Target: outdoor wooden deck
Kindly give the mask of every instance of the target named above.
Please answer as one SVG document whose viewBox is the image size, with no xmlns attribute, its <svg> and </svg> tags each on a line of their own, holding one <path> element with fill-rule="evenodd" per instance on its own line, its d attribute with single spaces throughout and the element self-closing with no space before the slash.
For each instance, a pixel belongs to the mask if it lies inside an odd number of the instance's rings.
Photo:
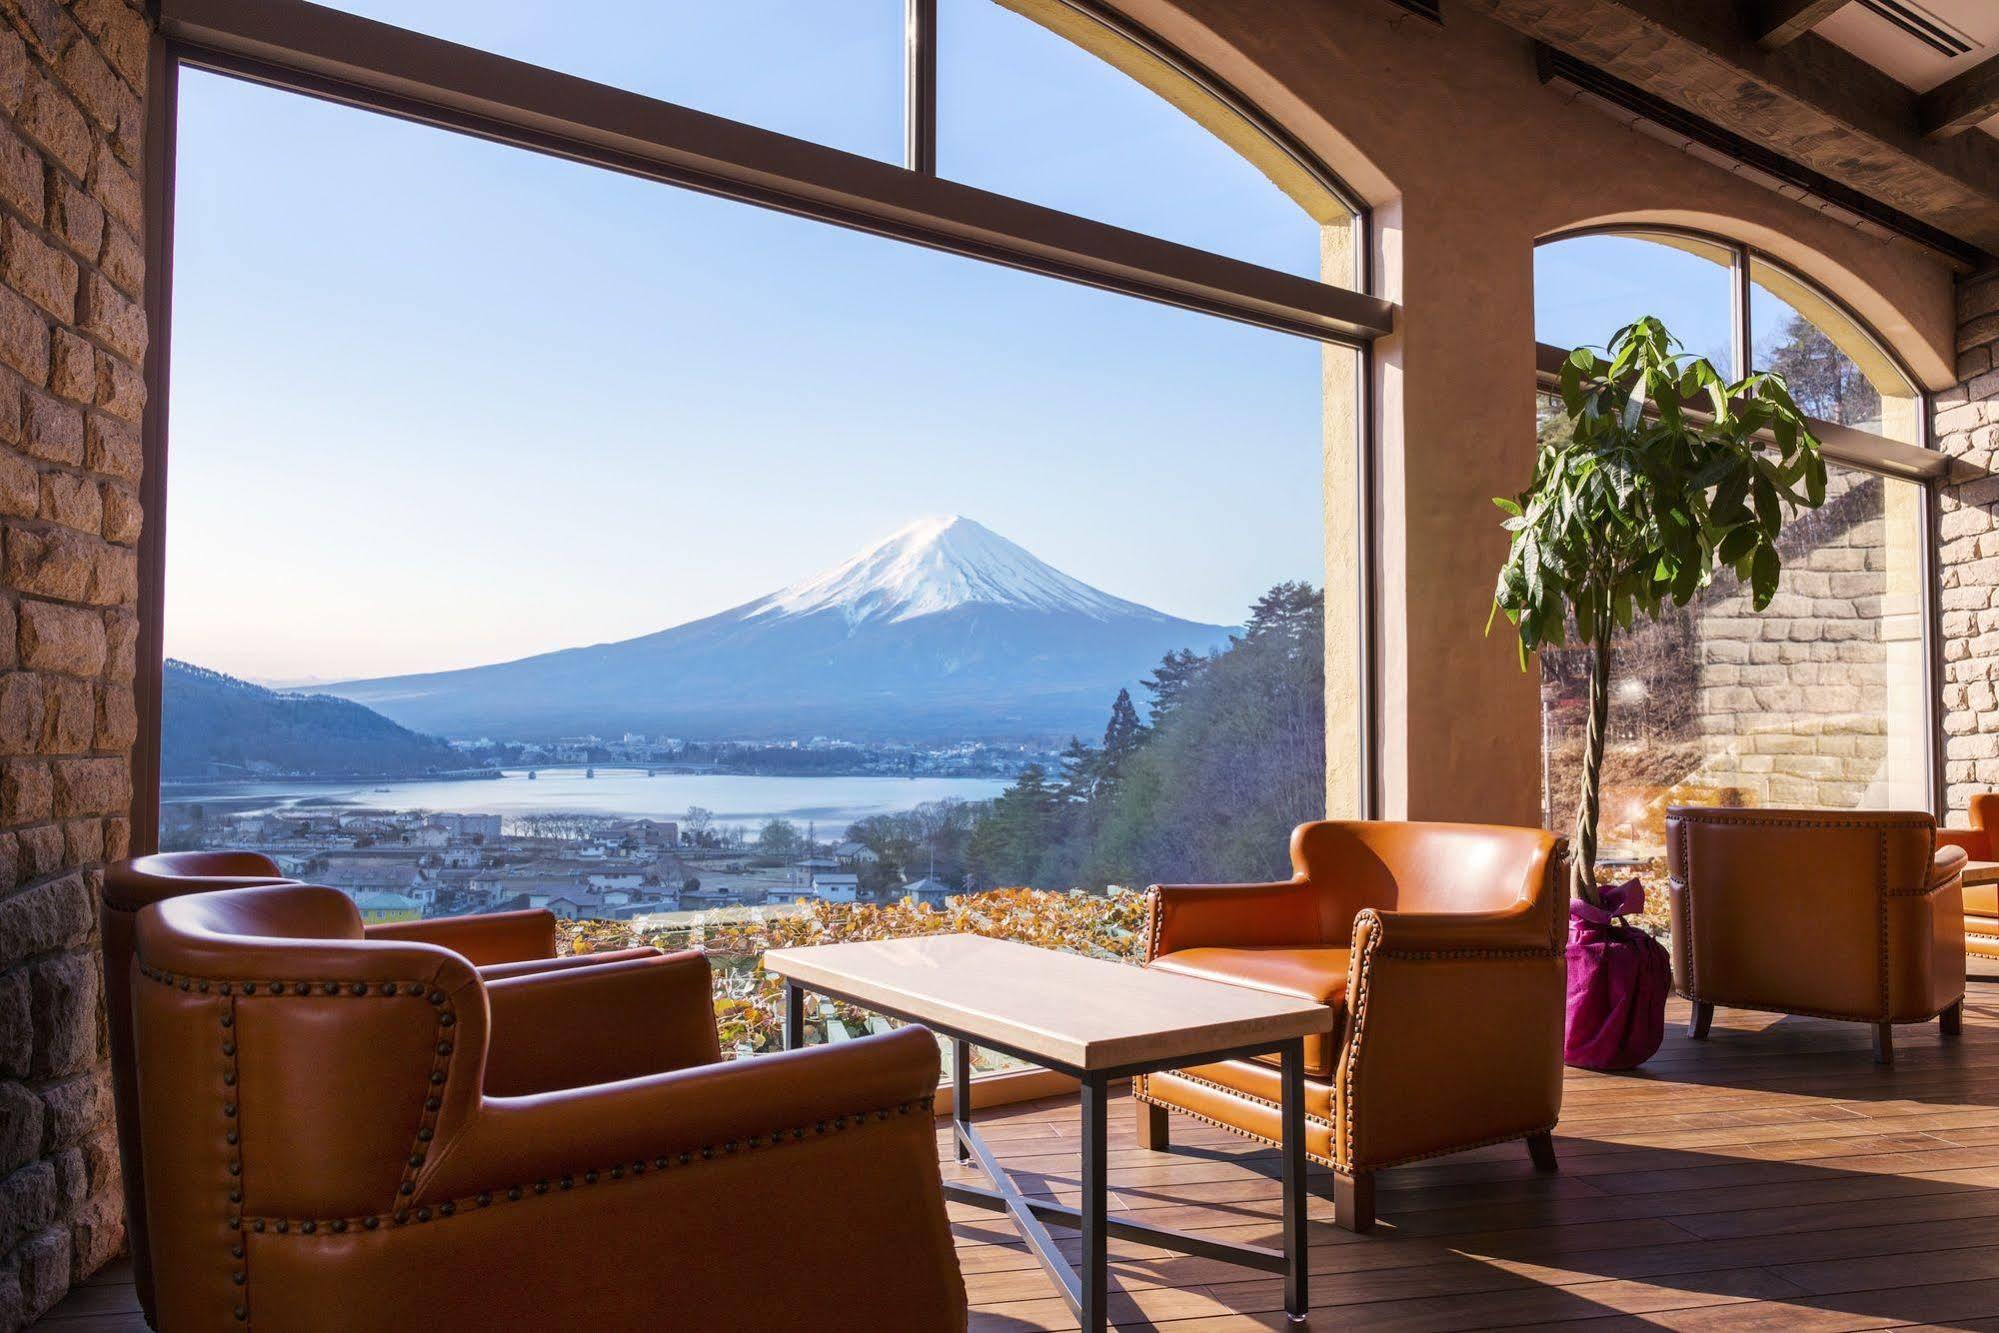
<svg viewBox="0 0 1999 1333">
<path fill-rule="evenodd" d="M 1674 1002 L 1666 1047 L 1642 1072 L 1618 1076 L 1572 1073 L 1557 1142 L 1562 1174 L 1536 1177 L 1521 1146 L 1482 1150 L 1383 1174 L 1380 1231 L 1363 1239 L 1333 1229 L 1329 1200 L 1313 1200 L 1313 1327 L 1444 1330 L 1591 1322 L 1591 1328 L 1780 1329 L 1999 1328 L 1999 983 L 1973 983 L 1963 1039 L 1944 1043 L 1932 1027 L 1900 1029 L 1894 1069 L 1873 1066 L 1865 1026 L 1722 1011 L 1705 1046 L 1684 1040 L 1685 1005 Z M 1176 1116 L 1170 1157 L 1136 1150 L 1127 1107 L 1112 1107 L 1112 1207 L 1144 1212 L 1148 1221 L 1275 1243 L 1275 1153 Z M 1285 1327 L 1276 1279 L 1221 1264 L 1113 1243 L 1113 1315 L 1121 1327 L 1201 1333 Z M 1052 1287 L 1003 1220 L 966 1208 L 958 1218 L 961 1256 L 979 1333 L 1076 1327 Z M 1074 1101 L 1057 1100 L 1000 1109 L 980 1117 L 988 1138 L 1033 1189 L 1073 1198 L 1077 1139 Z M 128 1278 L 116 1268 L 73 1295 L 41 1325 L 55 1333 L 141 1330 Z"/>
</svg>

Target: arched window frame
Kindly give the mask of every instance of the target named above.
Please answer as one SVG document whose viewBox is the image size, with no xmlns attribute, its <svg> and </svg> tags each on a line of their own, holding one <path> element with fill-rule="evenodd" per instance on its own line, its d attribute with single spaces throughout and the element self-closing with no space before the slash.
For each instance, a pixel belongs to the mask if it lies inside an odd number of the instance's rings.
<svg viewBox="0 0 1999 1333">
<path fill-rule="evenodd" d="M 137 664 L 132 826 L 134 852 L 153 850 L 158 826 L 166 494 L 178 72 L 194 68 L 862 231 L 1320 341 L 1330 353 L 1350 348 L 1350 401 L 1342 416 L 1354 433 L 1353 529 L 1361 551 L 1372 552 L 1370 344 L 1395 328 L 1397 307 L 1373 291 L 1369 211 L 1335 172 L 1219 76 L 1098 0 L 994 0 L 1085 47 L 1146 85 L 1243 154 L 1324 228 L 1343 222 L 1348 279 L 1337 284 L 1280 271 L 944 179 L 935 173 L 936 0 L 905 0 L 905 166 L 894 165 L 299 0 L 160 0 L 149 55 L 144 160 L 147 350 Z M 1368 814 L 1375 809 L 1372 572 L 1354 569 L 1360 672 L 1356 772 Z"/>
<path fill-rule="evenodd" d="M 1732 366 L 1722 369 L 1737 379 L 1748 372 L 1755 332 L 1751 315 L 1753 275 L 1759 268 L 1771 272 L 1845 322 L 1839 334 L 1858 341 L 1907 386 L 1914 410 L 1917 439 L 1913 444 L 1838 423 L 1812 419 L 1826 458 L 1840 467 L 1920 485 L 1922 498 L 1920 553 L 1923 649 L 1929 685 L 1924 698 L 1924 735 L 1928 752 L 1927 772 L 1931 812 L 1941 818 L 1945 810 L 1944 752 L 1940 706 L 1943 681 L 1939 562 L 1937 549 L 1938 487 L 1951 477 L 1951 459 L 1935 450 L 1932 429 L 1934 413 L 1931 396 L 1904 359 L 1844 301 L 1778 258 L 1736 239 L 1699 229 L 1645 224 L 1609 224 L 1568 229 L 1539 238 L 1537 248 L 1593 235 L 1648 241 L 1702 254 L 1718 249 L 1729 254 Z M 1537 343 L 1537 389 L 1543 393 L 1559 391 L 1559 367 L 1571 350 Z M 1846 342 L 1800 307 L 1798 312 L 1850 356 Z M 1788 295 L 1775 293 L 1795 306 Z"/>
<path fill-rule="evenodd" d="M 1842 319 L 1844 327 L 1836 329 L 1811 321 L 1867 372 L 1866 363 L 1848 349 L 1848 342 L 1856 342 L 1868 356 L 1903 382 L 1916 405 L 1917 440 L 1910 443 L 1838 423 L 1817 422 L 1828 457 L 1842 465 L 1916 481 L 1933 481 L 1948 471 L 1948 461 L 1934 451 L 1929 433 L 1928 395 L 1906 361 L 1841 299 L 1781 260 L 1746 243 L 1698 229 L 1634 224 L 1574 228 L 1540 238 L 1537 249 L 1595 235 L 1646 241 L 1707 256 L 1716 249 L 1728 254 L 1732 304 L 1731 325 L 1732 366 L 1720 368 L 1736 378 L 1747 372 L 1754 336 L 1751 313 L 1754 270 L 1764 268 Z M 1569 349 L 1539 343 L 1538 368 L 1544 380 L 1557 368 Z M 1799 310 L 1810 320 L 1810 310 Z"/>
</svg>

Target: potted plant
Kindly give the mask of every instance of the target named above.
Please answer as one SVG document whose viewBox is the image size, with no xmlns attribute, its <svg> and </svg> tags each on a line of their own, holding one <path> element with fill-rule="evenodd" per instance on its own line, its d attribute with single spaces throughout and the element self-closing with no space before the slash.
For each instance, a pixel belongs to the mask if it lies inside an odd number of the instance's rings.
<svg viewBox="0 0 1999 1333">
<path fill-rule="evenodd" d="M 1639 880 L 1600 889 L 1596 877 L 1600 786 L 1615 636 L 1641 616 L 1656 620 L 1669 604 L 1683 607 L 1726 566 L 1749 587 L 1756 610 L 1765 609 L 1777 590 L 1782 566 L 1777 541 L 1789 513 L 1823 504 L 1827 475 L 1817 442 L 1780 375 L 1758 371 L 1731 385 L 1704 359 L 1682 352 L 1661 321 L 1648 316 L 1617 331 L 1606 353 L 1577 347 L 1563 364 L 1559 387 L 1568 429 L 1542 441 L 1530 487 L 1513 499 L 1496 499 L 1512 541 L 1495 592 L 1493 616 L 1503 613 L 1516 627 L 1523 671 L 1533 650 L 1575 643 L 1590 649 L 1586 750 L 1572 850 L 1568 1057 L 1572 1065 L 1625 1069 L 1648 1059 L 1660 1042 L 1670 967 L 1658 942 L 1617 919 L 1642 909 L 1645 893 Z"/>
</svg>

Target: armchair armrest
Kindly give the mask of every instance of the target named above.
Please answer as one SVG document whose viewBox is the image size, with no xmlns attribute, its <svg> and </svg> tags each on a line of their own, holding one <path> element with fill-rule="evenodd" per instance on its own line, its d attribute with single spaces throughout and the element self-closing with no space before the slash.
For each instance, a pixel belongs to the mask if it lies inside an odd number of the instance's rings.
<svg viewBox="0 0 1999 1333">
<path fill-rule="evenodd" d="M 1933 890 L 1962 875 L 1967 863 L 1971 858 L 1966 847 L 1960 844 L 1945 844 L 1941 829 L 1938 838 L 1939 844 L 1933 857 L 1929 887 Z"/>
<path fill-rule="evenodd" d="M 481 977 L 487 981 L 595 966 L 635 959 L 661 956 L 663 951 L 651 946 L 636 946 L 631 948 L 594 953 L 527 959 L 515 962 L 487 964 L 478 968 Z"/>
<path fill-rule="evenodd" d="M 615 1165 L 677 1163 L 684 1152 L 702 1160 L 754 1145 L 833 1131 L 834 1121 L 922 1113 L 924 1150 L 934 1168 L 934 1140 L 926 1101 L 934 1096 L 941 1066 L 936 1040 L 926 1028 L 913 1026 L 853 1041 L 668 1072 L 637 1079 L 519 1097 L 487 1097 L 437 1154 L 419 1183 L 417 1201 L 442 1201 L 538 1181 L 555 1181 Z"/>
<path fill-rule="evenodd" d="M 1335 1092 L 1336 1158 L 1344 1171 L 1369 1170 L 1477 1143 L 1548 1129 L 1558 1118 L 1561 1096 L 1566 963 L 1557 938 L 1551 938 L 1544 909 L 1525 903 L 1498 912 L 1447 914 L 1362 910 L 1355 919 L 1347 987 L 1348 1023 L 1343 1033 Z"/>
<path fill-rule="evenodd" d="M 540 971 L 487 981 L 485 988 L 490 1017 L 484 1091 L 491 1096 L 512 1096 L 619 1081 L 715 1062 L 719 1057 L 708 960 L 696 951 Z"/>
<path fill-rule="evenodd" d="M 1368 934 L 1377 937 L 1377 947 L 1398 956 L 1475 951 L 1521 951 L 1554 952 L 1559 942 L 1534 904 L 1524 902 L 1503 910 L 1467 913 L 1424 913 L 1369 909 L 1356 917 L 1353 946 L 1356 957 L 1365 946 Z"/>
<path fill-rule="evenodd" d="M 555 917 L 544 908 L 499 913 L 374 924 L 365 929 L 367 939 L 412 941 L 437 945 L 457 953 L 476 966 L 552 957 L 556 954 Z"/>
<path fill-rule="evenodd" d="M 1992 859 L 1991 834 L 1983 828 L 1967 829 L 1954 829 L 1938 827 L 1935 838 L 1939 847 L 1950 846 L 1963 849 L 1971 859 Z"/>
<path fill-rule="evenodd" d="M 1318 896 L 1309 880 L 1297 880 L 1257 884 L 1195 885 L 1153 885 L 1149 890 L 1149 918 L 1145 957 L 1148 962 L 1161 954 L 1197 947 L 1245 948 L 1325 943 Z"/>
</svg>

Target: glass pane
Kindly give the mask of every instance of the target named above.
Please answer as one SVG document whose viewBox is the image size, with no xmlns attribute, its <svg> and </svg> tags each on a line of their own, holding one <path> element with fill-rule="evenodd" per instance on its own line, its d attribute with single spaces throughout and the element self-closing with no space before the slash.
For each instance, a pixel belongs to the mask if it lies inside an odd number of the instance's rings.
<svg viewBox="0 0 1999 1333">
<path fill-rule="evenodd" d="M 597 0 L 557 5 L 538 0 L 326 0 L 332 8 L 859 154 L 899 162 L 902 151 L 903 3 L 899 0 Z"/>
<path fill-rule="evenodd" d="M 1795 399 L 1808 415 L 1910 443 L 1920 443 L 1920 396 L 1880 346 L 1823 296 L 1782 269 L 1752 259 L 1751 327 L 1755 345 L 1754 368 L 1783 372 Z"/>
<path fill-rule="evenodd" d="M 1243 155 L 1270 151 L 1244 123 L 1194 89 L 1179 107 L 1139 80 L 1176 78 L 1162 67 L 1133 66 L 1137 78 L 1077 43 L 1106 41 L 1105 29 L 1053 3 L 1023 3 L 1022 7 L 1062 29 L 1059 33 L 990 0 L 943 0 L 939 7 L 939 171 L 949 179 L 1304 276 L 1321 276 L 1321 221 L 1345 216 L 1320 190 L 1293 179 L 1294 199 Z M 1351 263 L 1343 258 L 1328 262 L 1327 280 L 1351 286 Z M 1112 59 L 1147 61 L 1122 44 L 1104 50 Z"/>
<path fill-rule="evenodd" d="M 1322 549 L 1323 346 L 189 71 L 182 83 L 166 645 L 162 791 L 164 845 L 259 847 L 381 917 L 545 905 L 569 917 L 575 946 L 702 943 L 715 957 L 726 1046 L 756 1051 L 776 1039 L 776 996 L 755 966 L 768 944 L 965 928 L 1129 959 L 1139 946 L 1148 881 L 1281 875 L 1291 823 L 1323 806 Z M 868 1030 L 871 1017 L 840 1010 L 813 1018 L 825 1038 Z M 1186 541 L 1190 531 L 1256 534 L 1256 541 Z"/>
<path fill-rule="evenodd" d="M 1780 592 L 1760 615 L 1733 574 L 1725 573 L 1690 605 L 1622 636 L 1616 652 L 1600 826 L 1605 866 L 1647 878 L 1655 909 L 1664 906 L 1664 812 L 1673 804 L 1893 809 L 1927 809 L 1929 783 L 1921 597 L 1922 491 L 1916 484 L 1833 467 L 1825 507 L 1794 517 L 1780 543 L 1784 564 Z M 1546 817 L 1557 830 L 1573 827 L 1587 713 L 1587 650 L 1542 653 Z M 1541 430 L 1565 430 L 1559 403 L 1542 398 Z"/>
<path fill-rule="evenodd" d="M 1617 329 L 1647 314 L 1660 317 L 1688 351 L 1708 358 L 1724 376 L 1732 374 L 1732 306 L 1729 252 L 1723 248 L 1678 237 L 1628 236 L 1583 236 L 1541 245 L 1535 252 L 1536 341 L 1566 349 L 1579 346 L 1604 347 Z"/>
</svg>

